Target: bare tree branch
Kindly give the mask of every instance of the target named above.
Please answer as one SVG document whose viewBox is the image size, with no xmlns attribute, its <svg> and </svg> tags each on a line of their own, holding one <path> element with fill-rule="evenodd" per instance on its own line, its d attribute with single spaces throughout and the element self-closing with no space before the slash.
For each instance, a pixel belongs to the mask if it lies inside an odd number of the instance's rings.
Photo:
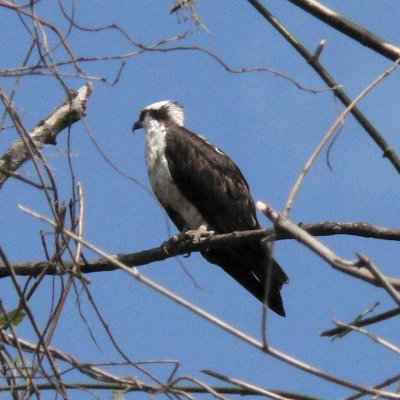
<svg viewBox="0 0 400 400">
<path fill-rule="evenodd" d="M 243 380 L 227 376 L 217 372 L 209 370 L 203 370 L 202 372 L 215 378 L 238 386 L 243 389 L 252 390 L 257 393 L 264 396 L 272 399 L 281 400 L 317 400 L 316 398 L 312 397 L 291 392 L 287 392 L 276 390 L 266 389 L 256 385 L 243 381 Z"/>
<path fill-rule="evenodd" d="M 382 273 L 372 262 L 369 258 L 363 255 L 359 255 L 359 263 L 364 267 L 368 269 L 375 278 L 380 284 L 387 292 L 397 304 L 400 308 L 400 297 L 396 290 L 386 278 Z"/>
<path fill-rule="evenodd" d="M 84 374 L 94 379 L 106 382 L 114 382 L 127 385 L 128 386 L 140 386 L 142 383 L 135 378 L 126 377 L 122 378 L 89 364 L 81 362 L 71 355 L 56 348 L 48 345 L 46 349 L 54 359 L 63 361 L 69 364 Z M 44 353 L 44 348 L 38 348 L 36 344 L 23 339 L 19 338 L 12 334 L 8 333 L 3 330 L 0 330 L 0 340 L 12 346 L 18 345 L 25 351 L 34 353 L 38 351 L 42 354 Z M 144 387 L 149 385 L 143 383 Z M 150 390 L 153 391 L 154 387 Z"/>
<path fill-rule="evenodd" d="M 44 121 L 40 121 L 33 131 L 29 133 L 29 136 L 38 149 L 42 149 L 47 144 L 55 145 L 57 135 L 64 129 L 81 119 L 86 113 L 86 104 L 92 90 L 92 86 L 89 82 L 78 90 L 70 92 L 70 96 L 47 117 Z M 31 158 L 30 153 L 23 140 L 16 140 L 9 148 L 0 159 L 0 188 L 10 175 L 12 177 L 12 172 L 16 170 L 25 162 Z M 13 108 L 4 91 L 0 87 L 0 97 L 9 113 L 13 113 Z M 2 172 L 5 170 L 10 172 Z"/>
<path fill-rule="evenodd" d="M 400 315 L 400 308 L 395 308 L 380 314 L 372 317 L 354 321 L 349 324 L 353 326 L 360 327 L 369 325 Z M 327 330 L 320 333 L 320 336 L 332 336 L 341 335 L 349 331 L 349 329 L 342 327 L 338 327 L 333 329 Z"/>
<path fill-rule="evenodd" d="M 313 54 L 307 50 L 295 36 L 265 7 L 261 4 L 259 0 L 247 0 L 251 5 L 277 30 L 317 73 L 321 78 L 333 91 L 342 103 L 347 107 L 352 103 L 351 99 L 341 87 L 334 79 Z M 358 107 L 353 107 L 351 113 L 382 151 L 384 157 L 387 157 L 399 174 L 400 172 L 400 159 L 394 149 L 378 131 L 361 111 Z"/>
<path fill-rule="evenodd" d="M 332 27 L 355 40 L 361 44 L 370 48 L 376 52 L 393 61 L 395 61 L 400 58 L 400 48 L 360 26 L 324 5 L 314 0 L 287 0 L 290 2 L 323 21 Z"/>
<path fill-rule="evenodd" d="M 398 355 L 400 355 L 400 348 L 394 345 L 390 342 L 377 335 L 372 334 L 364 329 L 361 328 L 356 326 L 343 323 L 344 322 L 337 321 L 336 323 L 338 326 L 358 332 L 368 337 L 377 343 L 396 353 Z"/>
<path fill-rule="evenodd" d="M 264 214 L 269 219 L 277 226 L 291 233 L 292 236 L 322 258 L 335 269 L 349 275 L 360 279 L 377 286 L 381 286 L 381 284 L 365 266 L 362 259 L 351 261 L 341 258 L 321 242 L 293 223 L 283 215 L 279 213 L 269 206 L 259 200 L 256 205 Z M 392 286 L 399 290 L 400 290 L 400 280 L 386 277 Z"/>
<path fill-rule="evenodd" d="M 189 301 L 144 275 L 145 269 L 135 267 L 183 254 L 254 240 L 299 240 L 338 270 L 386 289 L 395 301 L 399 302 L 400 279 L 387 277 L 362 255 L 356 260 L 344 259 L 312 236 L 345 235 L 400 241 L 400 230 L 361 222 L 328 222 L 296 225 L 279 217 L 282 227 L 217 235 L 199 244 L 190 243 L 181 235 L 171 238 L 159 247 L 129 254 L 110 255 L 85 239 L 85 196 L 71 155 L 70 138 L 72 134 L 68 129 L 67 155 L 70 188 L 62 173 L 59 183 L 41 151 L 46 144 L 55 145 L 58 133 L 83 117 L 91 89 L 90 84 L 84 86 L 76 93 L 69 90 L 71 79 L 95 80 L 112 85 L 118 83 L 126 65 L 135 57 L 145 53 L 165 54 L 179 52 L 204 56 L 232 74 L 268 72 L 287 79 L 299 88 L 313 93 L 330 91 L 348 106 L 351 100 L 318 61 L 325 44 L 322 40 L 316 52 L 310 52 L 256 0 L 248 0 L 285 38 L 319 74 L 328 85 L 320 90 L 309 88 L 283 72 L 262 66 L 253 68 L 235 67 L 217 52 L 198 46 L 193 30 L 167 38 L 162 30 L 161 40 L 148 42 L 148 38 L 141 36 L 139 42 L 131 32 L 146 33 L 134 27 L 125 28 L 116 21 L 100 27 L 96 15 L 80 20 L 83 14 L 75 2 L 55 2 L 53 8 L 45 10 L 46 19 L 42 18 L 43 5 L 37 0 L 21 2 L 0 0 L 0 11 L 15 18 L 16 28 L 22 37 L 20 47 L 8 60 L 0 75 L 13 82 L 10 90 L 0 90 L 0 99 L 3 105 L 0 130 L 13 128 L 21 137 L 0 158 L 0 189 L 9 176 L 42 191 L 50 219 L 25 209 L 31 215 L 51 225 L 52 232 L 40 233 L 44 253 L 43 260 L 11 263 L 0 247 L 0 278 L 9 277 L 12 293 L 0 294 L 0 392 L 14 400 L 30 398 L 41 399 L 45 390 L 56 391 L 55 396 L 69 398 L 69 389 L 119 391 L 122 398 L 124 392 L 144 392 L 152 395 L 163 394 L 170 400 L 181 399 L 194 400 L 194 393 L 206 393 L 222 400 L 230 394 L 269 396 L 273 398 L 312 400 L 306 395 L 274 390 L 220 373 L 211 372 L 214 377 L 231 383 L 224 386 L 213 386 L 194 376 L 178 375 L 179 360 L 156 360 L 132 361 L 123 348 L 126 344 L 118 340 L 91 292 L 84 274 L 122 269 L 129 277 L 152 289 L 155 296 L 160 294 L 249 346 L 268 362 L 277 360 L 322 380 L 325 385 L 337 385 L 357 391 L 352 397 L 374 395 L 381 398 L 400 399 L 396 388 L 379 391 L 399 378 L 389 378 L 373 388 L 369 381 L 329 373 L 329 366 L 321 368 L 279 350 L 264 339 L 268 335 L 253 336 Z M 75 320 L 80 317 L 100 352 L 105 342 L 101 333 L 106 333 L 107 342 L 123 361 L 111 362 L 107 354 L 102 364 L 83 362 L 78 354 L 68 354 L 50 345 L 54 334 L 59 329 L 63 330 L 62 317 L 75 306 Z M 53 82 L 65 91 L 66 101 L 29 132 L 20 113 L 26 100 L 21 83 L 30 85 L 31 79 Z M 400 174 L 400 163 L 393 149 L 358 109 L 351 111 Z M 91 43 L 108 34 L 113 40 L 113 47 L 87 50 L 76 39 Z M 201 26 L 200 17 L 194 9 L 195 0 L 173 0 L 175 12 L 187 5 L 193 20 Z M 359 321 L 365 314 L 349 324 L 352 328 L 400 314 L 397 308 L 372 318 Z M 17 172 L 18 168 L 30 159 L 35 169 L 36 177 L 28 179 Z M 38 305 L 30 301 L 41 287 L 47 300 Z M 344 24 L 350 30 L 356 25 L 337 14 L 335 24 Z M 360 27 L 355 26 L 365 35 L 388 43 Z M 97 259 L 87 260 L 84 254 L 93 250 Z M 314 0 L 294 2 L 323 7 Z M 64 203 L 61 198 L 69 188 L 71 197 Z M 16 326 L 18 313 L 24 315 L 21 326 Z M 22 331 L 31 337 L 31 343 L 21 337 Z M 99 325 L 92 323 L 96 317 L 102 331 L 97 336 Z M 81 102 L 75 114 L 73 102 Z M 266 307 L 261 318 L 265 328 Z M 26 275 L 28 279 L 18 279 L 17 275 Z M 46 275 L 58 275 L 49 280 Z M 322 268 L 330 267 L 319 261 Z M 156 369 L 147 367 L 157 363 Z M 13 104 L 16 98 L 21 104 Z"/>
<path fill-rule="evenodd" d="M 56 378 L 56 382 L 57 392 L 65 399 L 67 399 L 67 395 L 64 388 L 62 380 L 51 353 L 48 349 L 47 343 L 45 341 L 44 334 L 36 320 L 35 315 L 31 309 L 16 278 L 15 274 L 11 274 L 12 281 L 21 303 L 21 307 L 26 313 L 34 331 L 38 341 L 35 347 L 35 351 L 42 350 L 42 357 L 46 356 L 46 359 L 51 367 L 52 372 Z M 4 264 L 12 271 L 9 265 L 7 265 L 7 259 L 1 247 L 0 248 L 0 256 Z M 48 374 L 45 371 L 42 363 L 38 363 L 38 368 L 40 368 L 48 380 L 49 378 Z M 29 373 L 28 376 L 32 376 Z M 28 372 L 27 370 L 24 372 Z"/>
<path fill-rule="evenodd" d="M 394 376 L 393 376 L 374 386 L 374 388 L 379 389 L 389 386 L 400 381 L 400 375 L 398 374 Z M 344 400 L 355 400 L 365 396 L 367 394 L 364 392 L 360 392 L 358 393 L 345 398 Z"/>
<path fill-rule="evenodd" d="M 173 257 L 203 250 L 207 248 L 217 248 L 223 244 L 233 244 L 238 241 L 251 240 L 258 238 L 266 238 L 270 241 L 293 239 L 293 235 L 278 228 L 274 229 L 270 228 L 215 235 L 207 240 L 196 244 L 189 241 L 179 240 L 174 236 L 158 247 L 133 253 L 113 255 L 116 259 L 128 266 L 141 266 Z M 361 222 L 343 223 L 329 221 L 317 224 L 299 224 L 302 230 L 314 236 L 349 235 L 389 240 L 400 240 L 400 229 L 389 228 Z M 76 264 L 74 261 L 63 261 L 63 270 L 58 264 L 44 260 L 34 260 L 10 263 L 14 273 L 21 276 L 36 276 L 43 272 L 47 275 L 56 275 L 70 273 Z M 103 258 L 80 261 L 78 270 L 82 273 L 91 273 L 117 270 L 118 268 L 107 260 Z M 10 270 L 5 266 L 0 264 L 0 279 L 10 276 Z M 395 288 L 400 290 L 400 279 L 386 277 Z M 378 282 L 372 276 L 368 274 L 368 282 L 380 286 Z M 365 274 L 360 274 L 359 278 L 365 280 Z M 356 274 L 358 270 L 354 269 L 351 274 Z"/>
<path fill-rule="evenodd" d="M 382 73 L 367 86 L 347 107 L 338 117 L 315 150 L 305 165 L 291 191 L 284 211 L 284 215 L 287 216 L 292 208 L 294 200 L 302 183 L 304 182 L 305 177 L 315 161 L 328 141 L 336 131 L 338 127 L 343 125 L 345 119 L 362 99 L 377 85 L 399 67 L 400 59 L 389 68 Z"/>
<path fill-rule="evenodd" d="M 228 386 L 211 386 L 195 378 L 188 376 L 182 376 L 172 381 L 168 380 L 168 384 L 150 385 L 137 379 L 133 380 L 129 384 L 124 380 L 99 368 L 96 365 L 79 361 L 71 355 L 53 347 L 49 348 L 56 359 L 69 363 L 72 368 L 63 371 L 62 375 L 71 370 L 78 369 L 84 374 L 97 381 L 95 382 L 63 382 L 66 389 L 100 390 L 130 392 L 167 393 L 171 393 L 180 394 L 186 397 L 191 398 L 187 393 L 209 393 L 220 399 L 226 399 L 220 394 L 256 395 L 260 395 L 259 390 L 254 390 L 244 387 L 240 388 Z M 0 341 L 26 352 L 35 353 L 35 344 L 17 337 L 15 333 L 7 334 L 5 329 L 0 329 Z M 0 392 L 8 392 L 29 391 L 31 388 L 27 385 L 19 384 L 16 382 L 7 386 L 0 386 Z M 56 387 L 54 382 L 42 383 L 35 383 L 33 380 L 31 383 L 38 392 L 44 390 L 54 390 Z M 303 400 L 313 400 L 316 398 L 302 395 L 298 395 L 290 399 Z M 13 362 L 9 362 L 3 371 L 9 372 L 18 367 L 17 365 L 11 366 Z M 187 380 L 196 384 L 198 386 L 178 385 L 179 382 Z M 146 361 L 145 364 L 150 363 L 164 363 L 167 361 Z M 120 365 L 117 363 L 106 363 L 103 365 L 115 366 Z M 131 364 L 136 366 L 142 363 L 130 362 Z M 22 372 L 19 372 L 20 376 L 24 376 Z"/>
<path fill-rule="evenodd" d="M 218 327 L 231 335 L 236 337 L 245 343 L 261 351 L 298 369 L 336 384 L 387 399 L 400 399 L 400 395 L 392 392 L 378 390 L 368 386 L 364 386 L 324 371 L 270 346 L 267 346 L 262 342 L 248 334 L 182 297 L 155 281 L 140 273 L 136 267 L 130 268 L 111 255 L 84 239 L 80 239 L 78 235 L 64 227 L 62 232 L 76 242 L 80 242 L 87 248 L 95 252 L 117 266 L 117 267 L 156 292 L 171 300 Z M 45 222 L 54 228 L 58 227 L 56 222 L 25 207 L 19 206 L 22 211 L 33 217 Z M 331 250 L 325 249 L 325 253 Z"/>
</svg>

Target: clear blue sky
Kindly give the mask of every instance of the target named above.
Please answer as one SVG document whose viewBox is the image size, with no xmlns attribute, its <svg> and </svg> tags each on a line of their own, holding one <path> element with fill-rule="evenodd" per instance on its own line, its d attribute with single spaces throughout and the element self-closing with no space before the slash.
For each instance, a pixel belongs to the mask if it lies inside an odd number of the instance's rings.
<svg viewBox="0 0 400 400">
<path fill-rule="evenodd" d="M 131 127 L 141 109 L 152 102 L 168 99 L 179 100 L 186 108 L 186 127 L 206 136 L 235 160 L 248 180 L 255 200 L 262 200 L 281 210 L 301 169 L 342 108 L 329 92 L 314 94 L 300 90 L 287 80 L 268 73 L 231 74 L 209 57 L 197 51 L 177 51 L 166 53 L 148 53 L 129 59 L 119 82 L 114 87 L 94 81 L 94 91 L 89 101 L 86 122 L 99 145 L 117 167 L 149 187 L 144 161 L 144 136 L 141 131 L 132 136 Z M 260 353 L 120 272 L 90 274 L 90 289 L 110 328 L 126 354 L 134 360 L 178 360 L 181 366 L 178 373 L 210 380 L 198 370 L 211 369 L 269 388 L 299 392 L 331 399 L 345 396 L 350 391 L 324 382 Z M 329 372 L 363 384 L 374 384 L 398 372 L 398 358 L 392 353 L 355 334 L 333 342 L 319 337 L 319 332 L 330 327 L 332 319 L 349 321 L 378 300 L 382 311 L 396 306 L 385 292 L 332 270 L 327 264 L 297 243 L 286 241 L 275 244 L 276 256 L 290 277 L 290 284 L 282 290 L 288 318 L 269 314 L 268 331 L 271 345 Z M 76 22 L 91 27 L 116 23 L 137 40 L 147 45 L 192 29 L 181 45 L 198 45 L 213 51 L 233 68 L 264 66 L 280 70 L 307 87 L 323 89 L 325 84 L 247 2 L 198 0 L 197 11 L 210 33 L 167 13 L 172 1 L 93 1 L 76 3 Z M 299 193 L 290 217 L 294 222 L 363 221 L 389 226 L 399 226 L 399 176 L 360 126 L 350 116 L 330 152 L 331 171 L 326 164 L 326 151 L 317 161 Z M 142 188 L 113 170 L 94 147 L 84 126 L 79 123 L 73 126 L 71 138 L 72 156 L 76 178 L 83 184 L 86 195 L 85 233 L 87 239 L 110 253 L 133 252 L 157 246 L 176 230 L 172 225 L 168 228 L 162 209 Z M 179 261 L 174 259 L 140 268 L 146 275 L 253 336 L 260 338 L 261 308 L 257 301 L 223 272 L 194 254 Z M 288 2 L 273 0 L 265 3 L 308 49 L 314 51 L 322 38 L 328 40 L 320 61 L 353 98 L 392 63 L 321 23 Z M 43 194 L 11 179 L 2 188 L 0 199 L 0 243 L 10 260 L 44 259 L 38 231 L 50 229 L 19 212 L 16 205 L 21 204 L 49 215 Z M 101 350 L 92 341 L 79 315 L 74 297 L 67 305 L 53 344 L 87 362 L 120 360 L 95 316 L 87 298 L 82 293 L 81 304 Z M 400 43 L 400 9 L 397 0 L 372 0 L 332 1 L 324 3 L 366 28 L 394 43 Z M 361 104 L 361 109 L 396 150 L 400 151 L 399 118 L 399 72 L 382 82 Z M 15 99 L 16 107 L 30 129 L 65 97 L 60 84 L 50 77 L 39 76 L 22 80 Z M 398 276 L 399 246 L 395 243 L 341 236 L 321 239 L 343 258 L 354 259 L 357 252 L 367 254 L 387 275 Z M 137 50 L 117 32 L 90 33 L 74 31 L 68 40 L 77 56 L 115 55 Z M 14 15 L 0 8 L 0 47 L 2 51 L 1 69 L 19 66 L 30 43 L 25 32 L 20 32 Z M 57 147 L 48 147 L 45 152 L 57 180 L 61 198 L 69 201 L 71 186 L 67 165 L 65 132 L 59 135 Z M 50 310 L 52 278 L 48 278 L 30 302 L 43 322 Z M 119 68 L 119 61 L 82 64 L 87 75 L 114 78 Z M 389 321 L 370 330 L 398 344 L 399 322 Z M 38 12 L 63 28 L 67 27 L 54 3 L 39 3 Z M 11 285 L 4 278 L 0 283 L 0 298 L 8 308 L 15 308 L 15 296 Z M 25 321 L 17 329 L 21 335 L 33 340 L 34 336 Z M 10 130 L 2 133 L 2 149 L 16 138 Z M 165 366 L 152 369 L 162 380 L 171 372 L 170 367 Z M 85 79 L 65 79 L 72 89 L 85 83 Z M 29 177 L 36 178 L 32 165 L 28 164 L 20 170 Z M 179 263 L 184 264 L 200 288 L 196 287 Z M 9 90 L 14 82 L 3 78 L 1 85 Z M 260 215 L 261 224 L 268 226 L 268 221 Z M 124 373 L 135 375 L 137 371 L 126 369 Z M 89 259 L 95 255 L 85 252 Z"/>
</svg>

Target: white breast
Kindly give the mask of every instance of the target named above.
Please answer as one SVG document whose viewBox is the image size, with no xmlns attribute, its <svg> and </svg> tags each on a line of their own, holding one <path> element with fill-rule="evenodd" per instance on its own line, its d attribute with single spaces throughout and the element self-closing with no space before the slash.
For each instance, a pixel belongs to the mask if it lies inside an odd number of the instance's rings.
<svg viewBox="0 0 400 400">
<path fill-rule="evenodd" d="M 181 215 L 189 229 L 196 229 L 206 223 L 198 210 L 183 196 L 173 182 L 169 169 L 167 160 L 165 156 L 166 138 L 166 131 L 165 126 L 153 119 L 145 121 L 144 126 L 146 133 L 146 163 L 151 184 L 154 192 L 164 207 L 169 207 Z"/>
</svg>

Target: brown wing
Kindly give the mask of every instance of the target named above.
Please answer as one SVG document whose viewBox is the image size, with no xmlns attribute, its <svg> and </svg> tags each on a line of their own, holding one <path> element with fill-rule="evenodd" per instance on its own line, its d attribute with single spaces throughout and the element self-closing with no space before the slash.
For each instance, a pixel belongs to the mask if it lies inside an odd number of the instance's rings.
<svg viewBox="0 0 400 400">
<path fill-rule="evenodd" d="M 224 233 L 239 230 L 257 229 L 259 225 L 256 216 L 255 206 L 246 181 L 238 167 L 230 158 L 208 142 L 188 130 L 173 123 L 170 123 L 167 137 L 166 154 L 171 175 L 173 180 L 178 186 L 181 192 L 200 212 L 210 227 L 220 233 Z"/>
<path fill-rule="evenodd" d="M 256 215 L 255 205 L 250 193 L 248 184 L 236 164 L 226 155 L 214 146 L 202 138 L 186 129 L 170 122 L 168 126 L 166 153 L 168 164 L 173 181 L 177 184 L 181 192 L 199 211 L 206 221 L 209 228 L 219 233 L 256 229 L 260 227 Z M 202 251 L 202 255 L 210 262 L 218 265 L 262 302 L 268 289 L 268 306 L 280 315 L 285 315 L 280 292 L 283 283 L 287 283 L 288 279 L 285 273 L 275 260 L 270 257 L 267 246 L 258 240 L 232 246 L 228 245 L 218 249 Z M 179 228 L 179 220 L 170 215 Z"/>
</svg>

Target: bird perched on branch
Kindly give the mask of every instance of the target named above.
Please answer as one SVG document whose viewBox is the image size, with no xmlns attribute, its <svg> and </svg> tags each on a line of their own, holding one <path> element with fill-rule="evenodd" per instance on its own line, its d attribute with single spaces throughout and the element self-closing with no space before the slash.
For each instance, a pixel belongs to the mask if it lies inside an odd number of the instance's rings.
<svg viewBox="0 0 400 400">
<path fill-rule="evenodd" d="M 142 110 L 138 119 L 133 126 L 133 130 L 144 128 L 146 135 L 146 162 L 149 176 L 153 191 L 170 218 L 181 232 L 190 232 L 213 231 L 220 234 L 239 231 L 260 229 L 260 225 L 257 219 L 255 207 L 248 185 L 242 173 L 233 161 L 219 149 L 204 138 L 184 128 L 184 109 L 177 101 L 166 100 L 149 105 Z M 259 239 L 242 243 L 224 244 L 220 247 L 201 251 L 202 256 L 211 263 L 218 265 L 259 300 L 281 316 L 286 316 L 280 292 L 283 284 L 288 282 L 287 275 L 271 255 L 267 245 Z"/>
</svg>

